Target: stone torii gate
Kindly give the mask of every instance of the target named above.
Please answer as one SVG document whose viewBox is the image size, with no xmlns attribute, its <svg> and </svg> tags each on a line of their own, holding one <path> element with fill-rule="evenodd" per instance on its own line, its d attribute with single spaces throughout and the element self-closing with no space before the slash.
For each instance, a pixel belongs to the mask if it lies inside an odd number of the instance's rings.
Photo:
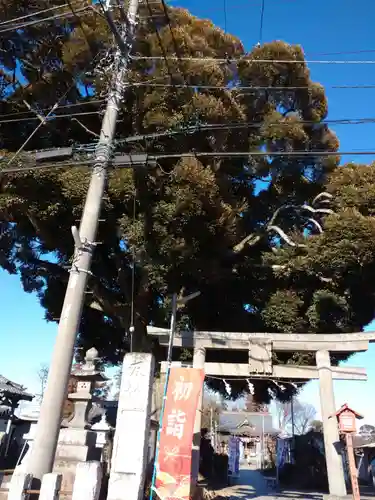
<svg viewBox="0 0 375 500">
<path fill-rule="evenodd" d="M 367 376 L 365 368 L 343 367 L 331 366 L 330 352 L 359 352 L 367 350 L 369 342 L 375 342 L 375 332 L 342 334 L 311 334 L 245 333 L 196 331 L 182 331 L 175 334 L 173 347 L 194 348 L 193 367 L 204 368 L 206 375 L 229 377 L 237 377 L 253 379 L 258 377 L 294 380 L 319 379 L 321 407 L 329 489 L 331 500 L 346 497 L 346 488 L 344 476 L 342 458 L 338 450 L 339 436 L 336 418 L 332 418 L 336 411 L 333 387 L 333 379 L 367 381 Z M 315 352 L 316 366 L 276 365 L 272 363 L 272 351 L 277 352 Z M 247 364 L 205 362 L 206 353 L 208 349 L 217 350 L 229 349 L 234 350 L 249 350 L 249 360 Z M 168 346 L 169 330 L 155 327 L 148 327 L 148 334 L 159 338 L 160 345 Z M 193 478 L 197 473 L 198 464 L 194 457 L 197 452 L 197 443 L 193 443 Z M 195 427 L 195 434 L 200 436 L 201 410 L 197 411 Z"/>
</svg>

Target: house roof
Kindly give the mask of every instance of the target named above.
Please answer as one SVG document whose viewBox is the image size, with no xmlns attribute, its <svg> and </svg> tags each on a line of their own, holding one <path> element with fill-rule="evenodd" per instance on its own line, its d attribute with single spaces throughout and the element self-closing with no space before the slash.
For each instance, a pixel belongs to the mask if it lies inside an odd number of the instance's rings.
<svg viewBox="0 0 375 500">
<path fill-rule="evenodd" d="M 259 435 L 263 432 L 266 434 L 278 434 L 277 430 L 273 428 L 272 415 L 256 412 L 232 412 L 228 411 L 220 414 L 219 421 L 219 431 L 224 433 L 237 434 Z"/>
<path fill-rule="evenodd" d="M 12 399 L 16 399 L 20 400 L 21 399 L 30 401 L 33 399 L 33 395 L 30 394 L 25 391 L 22 385 L 13 382 L 0 374 L 0 396 L 4 396 Z"/>
<path fill-rule="evenodd" d="M 11 414 L 11 408 L 8 406 L 4 405 L 0 405 L 0 418 L 4 419 L 5 418 L 9 418 Z"/>
<path fill-rule="evenodd" d="M 360 435 L 354 435 L 353 438 L 353 447 L 356 448 L 364 448 L 375 447 L 375 436 L 370 434 L 368 435 L 364 435 L 358 434 Z"/>
</svg>

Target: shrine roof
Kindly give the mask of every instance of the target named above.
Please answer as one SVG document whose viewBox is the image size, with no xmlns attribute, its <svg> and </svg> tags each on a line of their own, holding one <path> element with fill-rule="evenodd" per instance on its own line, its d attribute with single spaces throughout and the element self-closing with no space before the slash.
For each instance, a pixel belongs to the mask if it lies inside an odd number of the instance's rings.
<svg viewBox="0 0 375 500">
<path fill-rule="evenodd" d="M 258 412 L 235 412 L 227 411 L 220 414 L 219 421 L 219 431 L 228 433 L 258 435 L 262 434 L 263 430 L 267 434 L 278 434 L 279 431 L 273 428 L 272 415 Z"/>
<path fill-rule="evenodd" d="M 342 413 L 347 412 L 353 413 L 357 419 L 363 419 L 363 416 L 352 409 L 346 404 L 343 404 L 339 409 L 334 415 L 339 417 Z"/>
<path fill-rule="evenodd" d="M 3 396 L 13 398 L 17 397 L 17 399 L 21 399 L 31 401 L 34 396 L 30 394 L 25 391 L 22 385 L 13 382 L 0 374 L 0 396 Z"/>
</svg>

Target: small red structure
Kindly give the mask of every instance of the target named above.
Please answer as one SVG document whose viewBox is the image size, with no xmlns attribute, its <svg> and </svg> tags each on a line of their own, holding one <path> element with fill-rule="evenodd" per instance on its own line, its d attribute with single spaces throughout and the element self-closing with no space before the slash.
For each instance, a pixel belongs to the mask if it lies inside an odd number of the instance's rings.
<svg viewBox="0 0 375 500">
<path fill-rule="evenodd" d="M 356 419 L 361 419 L 364 417 L 350 408 L 345 403 L 335 414 L 338 420 L 339 428 L 340 432 L 345 433 L 356 433 Z"/>
<path fill-rule="evenodd" d="M 364 417 L 344 404 L 334 415 L 338 418 L 339 429 L 345 436 L 351 481 L 353 496 L 353 500 L 360 500 L 360 492 L 358 482 L 358 473 L 356 465 L 353 447 L 353 435 L 356 431 L 356 419 L 361 419 Z"/>
</svg>

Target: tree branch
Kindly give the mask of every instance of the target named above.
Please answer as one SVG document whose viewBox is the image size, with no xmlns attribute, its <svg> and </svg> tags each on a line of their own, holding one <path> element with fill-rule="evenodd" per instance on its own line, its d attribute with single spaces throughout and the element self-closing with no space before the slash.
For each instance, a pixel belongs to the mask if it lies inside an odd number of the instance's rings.
<svg viewBox="0 0 375 500">
<path fill-rule="evenodd" d="M 325 208 L 313 208 L 312 206 L 305 204 L 301 205 L 289 204 L 284 204 L 277 208 L 274 212 L 271 217 L 262 230 L 257 233 L 253 233 L 245 237 L 243 240 L 233 247 L 233 252 L 237 254 L 241 253 L 247 247 L 255 245 L 257 243 L 271 231 L 277 232 L 282 239 L 291 246 L 305 247 L 307 245 L 294 243 L 288 236 L 275 222 L 281 211 L 289 209 L 306 211 L 316 214 L 324 214 L 329 215 L 334 213 L 333 210 Z M 317 201 L 324 202 L 328 201 L 333 196 L 328 193 L 324 192 L 315 197 L 312 203 L 314 205 Z M 314 224 L 315 227 L 321 232 L 323 232 L 323 228 L 316 219 L 308 218 L 307 220 Z"/>
<path fill-rule="evenodd" d="M 259 242 L 263 237 L 265 237 L 269 229 L 274 223 L 280 212 L 285 209 L 290 208 L 295 208 L 294 205 L 287 204 L 281 206 L 275 210 L 270 219 L 265 225 L 264 229 L 257 233 L 253 233 L 247 236 L 233 248 L 233 253 L 238 254 L 244 251 L 245 247 L 253 246 Z"/>
</svg>

